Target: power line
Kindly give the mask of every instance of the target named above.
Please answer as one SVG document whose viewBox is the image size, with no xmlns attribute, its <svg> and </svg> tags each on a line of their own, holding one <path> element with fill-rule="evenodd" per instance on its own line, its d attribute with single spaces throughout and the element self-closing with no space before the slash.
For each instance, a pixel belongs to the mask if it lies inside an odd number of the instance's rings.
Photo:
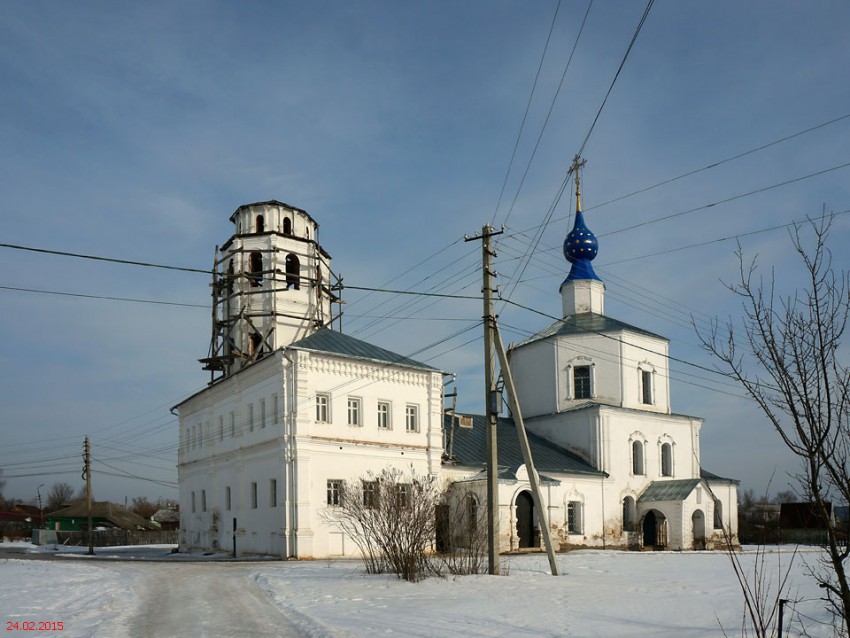
<svg viewBox="0 0 850 638">
<path fill-rule="evenodd" d="M 513 164 L 522 134 L 541 72 L 561 4 L 561 0 L 558 0 L 537 70 L 534 79 L 530 93 L 515 142 L 510 159 L 501 188 L 493 216 L 493 221 L 496 218 Z"/>
<path fill-rule="evenodd" d="M 5 290 L 52 295 L 101 300 L 117 301 L 126 302 L 185 307 L 202 308 L 208 309 L 210 305 L 204 304 L 191 304 L 156 300 L 131 298 L 74 293 L 62 291 L 57 291 L 6 286 L 0 286 L 0 289 Z"/>
<path fill-rule="evenodd" d="M 553 111 L 557 99 L 563 86 L 566 75 L 570 66 L 580 38 L 582 34 L 590 11 L 594 0 L 590 0 L 571 51 L 561 76 L 560 81 L 551 101 L 550 106 L 545 118 L 534 147 L 526 165 L 524 172 L 515 192 L 511 205 L 503 223 L 507 223 L 514 208 L 531 166 Z"/>
<path fill-rule="evenodd" d="M 604 237 L 664 221 L 733 201 L 764 192 L 783 186 L 791 184 L 838 170 L 850 166 L 850 162 L 848 162 L 793 179 L 788 180 L 740 194 L 691 209 L 675 213 L 622 228 L 602 234 L 597 236 Z"/>
<path fill-rule="evenodd" d="M 212 270 L 181 267 L 154 263 L 113 258 L 54 250 L 4 243 L 0 243 L 0 247 L 26 251 L 72 257 L 91 260 L 124 264 L 179 271 L 209 274 L 213 274 Z"/>
<path fill-rule="evenodd" d="M 692 170 L 672 178 L 666 179 L 654 184 L 590 207 L 585 208 L 586 211 L 597 209 L 633 196 L 702 172 L 768 148 L 778 144 L 817 130 L 846 119 L 850 118 L 850 114 L 846 114 L 833 119 L 762 145 L 712 163 L 697 169 Z"/>
<path fill-rule="evenodd" d="M 630 42 L 610 85 L 606 94 L 588 131 L 577 153 L 578 156 L 581 156 L 587 143 L 604 108 L 616 82 L 643 27 L 650 11 L 654 3 L 654 0 L 649 0 L 642 16 L 637 26 Z"/>
<path fill-rule="evenodd" d="M 655 0 L 649 0 L 642 16 L 638 24 L 605 96 L 575 157 L 573 168 L 568 170 L 558 190 L 556 195 L 545 216 L 543 222 L 538 228 L 530 248 L 526 253 L 525 261 L 519 269 L 520 273 L 516 280 L 521 279 L 531 255 L 535 252 L 542 236 L 549 224 L 567 186 L 573 171 L 579 169 L 579 160 L 590 137 L 612 90 L 620 74 L 653 5 Z M 511 289 L 507 299 L 501 299 L 506 302 L 516 289 L 516 282 Z"/>
</svg>

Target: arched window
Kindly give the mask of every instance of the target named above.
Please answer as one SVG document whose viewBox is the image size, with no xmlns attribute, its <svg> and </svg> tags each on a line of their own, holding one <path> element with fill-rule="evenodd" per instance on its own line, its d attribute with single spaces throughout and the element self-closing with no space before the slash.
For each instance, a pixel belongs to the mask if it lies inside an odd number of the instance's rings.
<svg viewBox="0 0 850 638">
<path fill-rule="evenodd" d="M 714 498 L 714 529 L 723 529 L 723 513 L 722 502 L 718 499 Z"/>
<path fill-rule="evenodd" d="M 263 233 L 264 231 L 264 218 L 261 214 L 256 216 L 256 221 L 255 225 L 256 229 L 256 233 Z"/>
<path fill-rule="evenodd" d="M 234 266 L 233 261 L 231 258 L 227 271 L 227 279 L 226 288 L 228 296 L 233 294 L 234 290 Z"/>
<path fill-rule="evenodd" d="M 252 332 L 250 336 L 250 352 L 252 355 L 256 353 L 261 350 L 262 342 L 262 336 L 256 332 Z"/>
<path fill-rule="evenodd" d="M 287 289 L 300 289 L 300 262 L 297 256 L 293 254 L 288 254 L 285 261 L 286 277 Z"/>
<path fill-rule="evenodd" d="M 292 220 L 286 216 L 283 221 L 283 235 L 292 235 Z"/>
<path fill-rule="evenodd" d="M 253 287 L 259 287 L 262 283 L 263 262 L 262 255 L 259 251 L 254 251 L 250 253 L 249 268 L 249 279 Z"/>
<path fill-rule="evenodd" d="M 644 464 L 644 447 L 642 441 L 635 440 L 632 444 L 632 474 L 637 475 L 645 475 Z"/>
<path fill-rule="evenodd" d="M 623 531 L 635 531 L 636 527 L 636 510 L 635 499 L 631 496 L 626 496 L 623 500 Z"/>
<path fill-rule="evenodd" d="M 672 445 L 669 443 L 663 443 L 661 447 L 661 472 L 662 476 L 673 476 L 672 449 Z"/>
</svg>

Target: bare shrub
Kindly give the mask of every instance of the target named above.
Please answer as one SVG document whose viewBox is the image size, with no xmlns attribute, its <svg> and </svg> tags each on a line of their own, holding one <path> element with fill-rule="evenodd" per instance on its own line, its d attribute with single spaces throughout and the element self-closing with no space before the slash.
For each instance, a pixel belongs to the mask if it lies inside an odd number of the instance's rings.
<svg viewBox="0 0 850 638">
<path fill-rule="evenodd" d="M 360 551 L 367 573 L 391 572 L 408 581 L 418 581 L 429 569 L 427 554 L 434 542 L 436 531 L 435 509 L 440 497 L 435 477 L 430 475 L 419 476 L 412 470 L 406 471 L 396 468 L 386 468 L 378 474 L 370 473 L 356 480 L 342 482 L 339 503 L 329 506 L 322 514 L 325 521 L 341 530 L 355 543 Z"/>
<path fill-rule="evenodd" d="M 454 575 L 479 574 L 488 573 L 488 541 L 486 519 L 480 510 L 477 497 L 471 491 L 452 498 L 447 496 L 441 507 L 444 508 L 446 524 L 442 534 L 443 547 L 438 547 L 439 553 L 433 557 L 434 571 L 438 573 L 447 572 Z"/>
</svg>

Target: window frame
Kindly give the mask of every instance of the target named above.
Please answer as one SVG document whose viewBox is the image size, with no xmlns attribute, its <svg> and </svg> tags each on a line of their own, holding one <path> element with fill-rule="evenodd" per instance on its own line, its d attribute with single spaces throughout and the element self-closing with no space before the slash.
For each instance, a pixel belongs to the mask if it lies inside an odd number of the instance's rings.
<svg viewBox="0 0 850 638">
<path fill-rule="evenodd" d="M 232 507 L 232 497 L 231 488 L 229 485 L 225 487 L 225 511 L 231 511 Z"/>
<path fill-rule="evenodd" d="M 674 477 L 673 454 L 673 445 L 668 440 L 661 443 L 659 450 L 660 456 L 660 473 L 662 477 Z"/>
<path fill-rule="evenodd" d="M 270 489 L 269 494 L 269 502 L 270 508 L 275 508 L 278 506 L 277 489 L 277 479 L 271 478 L 269 484 Z"/>
<path fill-rule="evenodd" d="M 378 480 L 370 480 L 372 481 L 362 480 L 362 502 L 364 507 L 370 509 L 376 509 L 379 505 L 379 490 L 380 488 Z"/>
<path fill-rule="evenodd" d="M 571 366 L 571 397 L 573 400 L 592 399 L 594 395 L 593 371 L 593 365 L 589 363 L 581 363 L 583 364 Z M 586 391 L 583 386 L 581 393 L 579 390 L 579 380 L 577 373 L 580 369 L 582 372 L 581 382 L 585 382 L 584 373 L 586 370 Z"/>
<path fill-rule="evenodd" d="M 362 399 L 358 397 L 349 397 L 347 399 L 347 425 L 354 427 L 362 427 L 363 423 L 362 414 Z"/>
<path fill-rule="evenodd" d="M 251 494 L 251 509 L 258 509 L 258 486 L 257 482 L 251 482 L 250 486 Z"/>
<path fill-rule="evenodd" d="M 654 370 L 643 367 L 639 367 L 639 372 L 639 395 L 641 405 L 655 405 Z"/>
<path fill-rule="evenodd" d="M 645 450 L 646 446 L 642 440 L 638 439 L 632 439 L 630 443 L 631 470 L 632 476 L 646 476 Z"/>
<path fill-rule="evenodd" d="M 391 404 L 387 401 L 377 401 L 377 428 L 383 430 L 391 430 Z"/>
<path fill-rule="evenodd" d="M 331 404 L 330 395 L 326 393 L 316 393 L 316 422 L 321 423 L 330 423 L 330 412 Z"/>
<path fill-rule="evenodd" d="M 571 500 L 567 502 L 567 533 L 570 535 L 583 535 L 583 521 L 582 510 L 583 503 L 579 500 Z"/>
<path fill-rule="evenodd" d="M 333 507 L 337 507 L 342 505 L 343 493 L 343 488 L 344 482 L 340 479 L 327 479 L 326 484 L 326 505 Z"/>
<path fill-rule="evenodd" d="M 416 404 L 407 404 L 405 407 L 405 431 L 409 433 L 416 433 L 420 431 L 419 418 L 419 406 Z"/>
</svg>

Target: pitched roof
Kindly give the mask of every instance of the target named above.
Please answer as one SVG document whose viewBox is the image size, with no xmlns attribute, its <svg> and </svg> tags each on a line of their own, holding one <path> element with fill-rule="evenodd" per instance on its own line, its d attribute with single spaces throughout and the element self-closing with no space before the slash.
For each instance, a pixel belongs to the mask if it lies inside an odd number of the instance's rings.
<svg viewBox="0 0 850 638">
<path fill-rule="evenodd" d="M 536 469 L 540 472 L 555 472 L 604 476 L 604 472 L 599 471 L 575 454 L 531 432 L 527 433 Z M 455 424 L 452 451 L 454 460 L 460 464 L 473 467 L 485 465 L 487 456 L 486 427 L 486 417 L 482 415 L 472 415 L 473 428 L 463 427 Z M 498 463 L 500 467 L 515 468 L 524 463 L 515 425 L 512 419 L 500 418 L 497 425 L 498 451 Z M 451 432 L 451 415 L 446 415 L 445 420 L 446 437 Z"/>
<path fill-rule="evenodd" d="M 555 322 L 539 332 L 520 343 L 517 347 L 525 345 L 554 336 L 570 335 L 588 333 L 598 334 L 612 332 L 629 331 L 668 341 L 665 337 L 656 334 L 620 321 L 604 315 L 589 312 L 569 316 Z"/>
<path fill-rule="evenodd" d="M 675 480 L 653 481 L 639 497 L 639 502 L 678 501 L 685 500 L 702 479 L 695 478 L 693 479 L 683 479 Z"/>
<path fill-rule="evenodd" d="M 92 518 L 108 522 L 117 527 L 124 529 L 156 529 L 156 526 L 144 518 L 117 505 L 105 501 L 92 503 Z M 86 518 L 88 515 L 86 501 L 79 501 L 65 508 L 53 512 L 46 517 L 50 519 L 61 518 Z"/>
<path fill-rule="evenodd" d="M 333 354 L 367 360 L 376 362 L 436 371 L 436 368 L 339 332 L 325 328 L 318 331 L 309 336 L 291 344 L 290 348 Z"/>
<path fill-rule="evenodd" d="M 702 468 L 700 470 L 700 476 L 704 479 L 711 482 L 719 483 L 740 484 L 740 480 L 730 478 L 722 477 L 706 470 Z"/>
</svg>

